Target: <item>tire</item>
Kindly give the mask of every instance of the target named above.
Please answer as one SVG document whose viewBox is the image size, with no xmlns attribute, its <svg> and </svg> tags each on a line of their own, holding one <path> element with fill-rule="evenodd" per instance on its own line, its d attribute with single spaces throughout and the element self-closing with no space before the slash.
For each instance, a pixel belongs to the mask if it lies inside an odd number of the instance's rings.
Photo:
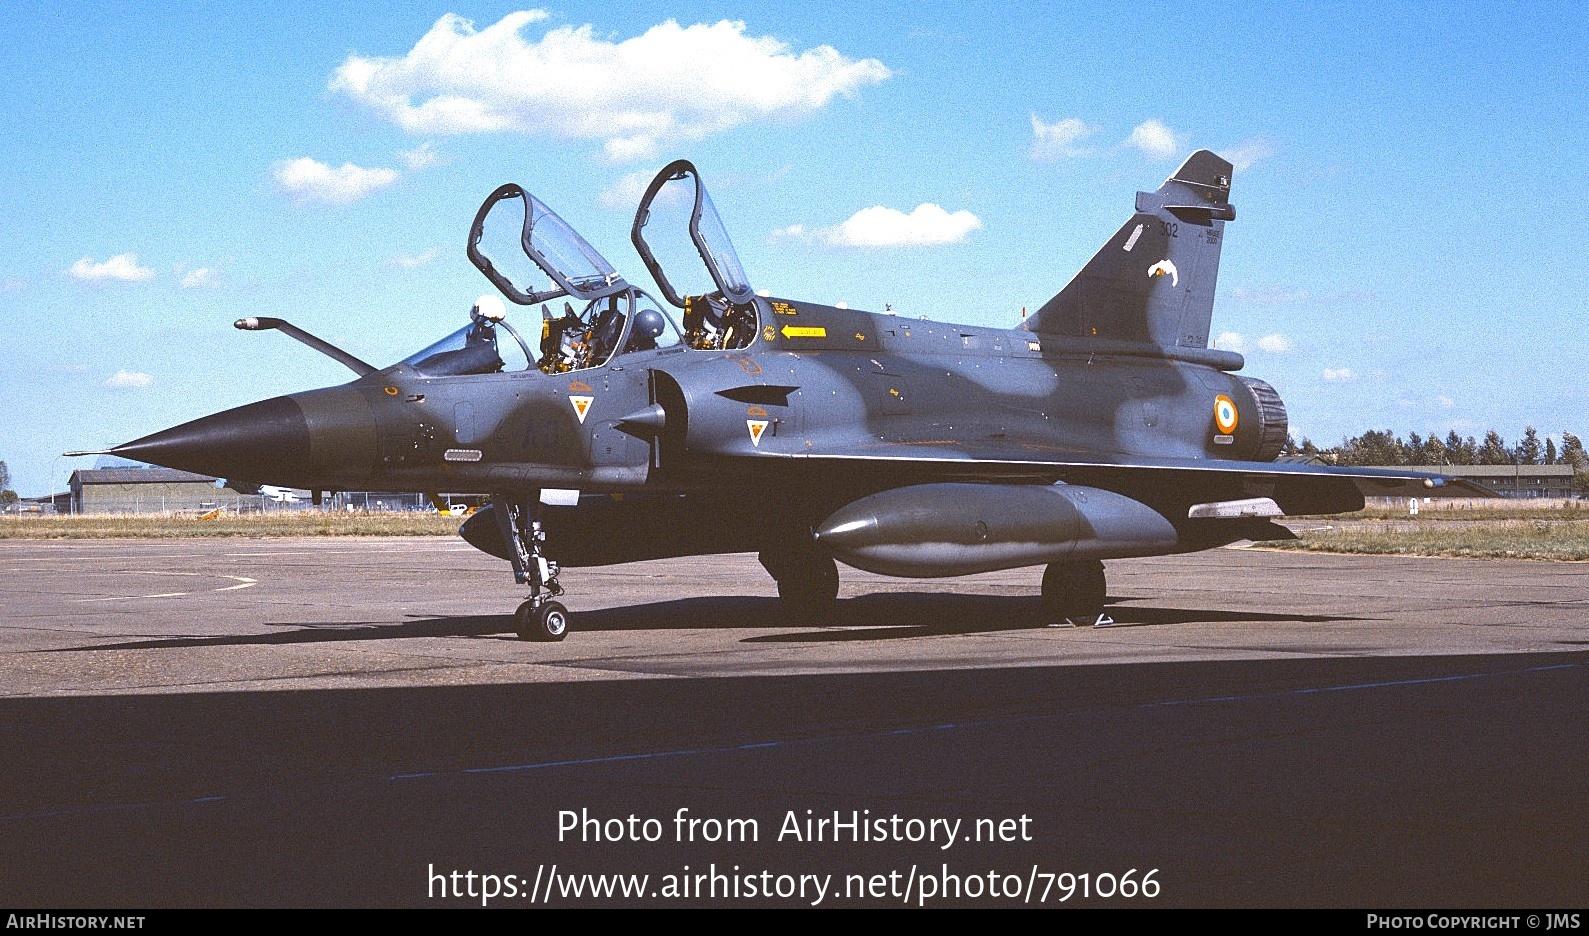
<svg viewBox="0 0 1589 936">
<path fill-rule="evenodd" d="M 569 630 L 570 615 L 565 606 L 556 601 L 547 601 L 537 609 L 531 601 L 525 601 L 519 608 L 515 616 L 517 633 L 520 639 L 542 642 L 552 642 L 563 641 Z"/>
<path fill-rule="evenodd" d="M 839 585 L 839 577 L 836 562 L 830 558 L 814 558 L 801 562 L 798 566 L 787 570 L 784 577 L 777 579 L 780 600 L 786 614 L 795 621 L 803 623 L 816 622 L 831 616 L 835 608 Z"/>
<path fill-rule="evenodd" d="M 1044 574 L 1042 584 L 1042 599 L 1045 616 L 1052 622 L 1076 618 L 1095 618 L 1102 614 L 1107 597 L 1106 575 L 1102 561 L 1093 560 L 1073 563 L 1055 563 L 1048 566 Z"/>
</svg>

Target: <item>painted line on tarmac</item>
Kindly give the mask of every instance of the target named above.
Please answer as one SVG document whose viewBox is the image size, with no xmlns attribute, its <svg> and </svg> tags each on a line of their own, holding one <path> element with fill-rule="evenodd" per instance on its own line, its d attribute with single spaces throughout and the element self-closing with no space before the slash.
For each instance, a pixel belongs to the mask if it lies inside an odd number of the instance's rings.
<svg viewBox="0 0 1589 936">
<path fill-rule="evenodd" d="M 249 588 L 258 584 L 258 580 L 245 576 L 214 573 L 182 572 L 159 570 L 118 570 L 116 571 L 89 574 L 184 576 L 195 577 L 216 577 L 233 580 L 236 584 L 207 590 L 201 593 L 210 594 Z M 78 603 L 87 603 L 147 599 L 182 597 L 195 593 L 190 591 L 182 592 L 113 596 L 73 600 Z"/>
</svg>

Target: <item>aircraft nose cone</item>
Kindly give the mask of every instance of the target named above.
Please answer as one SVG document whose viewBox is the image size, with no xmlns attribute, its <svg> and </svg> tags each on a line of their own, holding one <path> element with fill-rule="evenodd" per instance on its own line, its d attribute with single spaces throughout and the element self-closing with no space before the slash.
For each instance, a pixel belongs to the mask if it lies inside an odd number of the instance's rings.
<svg viewBox="0 0 1589 936">
<path fill-rule="evenodd" d="M 235 480 L 269 483 L 289 481 L 302 473 L 309 463 L 310 435 L 303 409 L 291 397 L 278 397 L 206 416 L 111 449 L 114 454 L 169 467 Z"/>
</svg>

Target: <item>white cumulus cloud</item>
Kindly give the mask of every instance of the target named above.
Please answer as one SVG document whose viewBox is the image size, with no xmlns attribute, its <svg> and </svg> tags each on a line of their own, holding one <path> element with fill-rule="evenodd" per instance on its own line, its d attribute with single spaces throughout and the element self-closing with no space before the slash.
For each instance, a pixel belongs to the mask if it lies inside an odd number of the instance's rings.
<svg viewBox="0 0 1589 936">
<path fill-rule="evenodd" d="M 397 152 L 397 157 L 411 170 L 419 170 L 437 165 L 444 161 L 442 156 L 437 150 L 434 143 L 428 141 L 413 149 Z"/>
<path fill-rule="evenodd" d="M 303 157 L 295 160 L 285 161 L 276 166 L 274 177 L 281 191 L 299 201 L 344 205 L 353 203 L 379 189 L 395 183 L 401 174 L 391 168 L 364 168 L 347 162 L 337 169 L 308 157 Z"/>
<path fill-rule="evenodd" d="M 1032 158 L 1040 160 L 1056 160 L 1068 156 L 1081 155 L 1084 151 L 1076 149 L 1075 144 L 1097 132 L 1098 128 L 1090 126 L 1076 118 L 1068 118 L 1052 124 L 1044 122 L 1033 112 L 1030 117 L 1034 138 L 1031 150 Z"/>
<path fill-rule="evenodd" d="M 1214 342 L 1214 348 L 1240 353 L 1244 351 L 1244 339 L 1241 333 L 1227 332 L 1219 333 Z"/>
<path fill-rule="evenodd" d="M 1244 171 L 1260 160 L 1273 155 L 1275 149 L 1265 138 L 1253 138 L 1219 151 L 1220 155 L 1230 162 L 1236 172 Z"/>
<path fill-rule="evenodd" d="M 67 272 L 72 277 L 87 281 L 105 281 L 110 280 L 130 282 L 147 280 L 156 276 L 153 269 L 138 265 L 135 253 L 126 253 L 111 257 L 102 263 L 96 263 L 89 257 L 84 257 L 73 264 Z"/>
<path fill-rule="evenodd" d="M 120 368 L 116 373 L 103 382 L 104 387 L 116 389 L 136 389 L 148 387 L 154 383 L 153 378 L 145 373 L 128 371 Z"/>
<path fill-rule="evenodd" d="M 1326 368 L 1323 372 L 1323 380 L 1330 382 L 1345 382 L 1354 379 L 1358 376 L 1355 372 L 1348 368 Z"/>
<path fill-rule="evenodd" d="M 606 207 L 635 212 L 649 184 L 655 176 L 658 169 L 636 171 L 625 174 L 600 194 L 599 199 Z"/>
<path fill-rule="evenodd" d="M 890 70 L 876 59 L 852 59 L 825 45 L 797 53 L 779 39 L 746 35 L 746 24 L 733 21 L 683 26 L 670 19 L 622 42 L 599 37 L 591 25 L 551 28 L 532 41 L 522 34 L 525 27 L 550 17 L 544 9 L 514 12 L 482 30 L 458 14 L 445 14 L 403 57 L 350 56 L 332 75 L 329 86 L 415 133 L 457 133 L 507 131 L 602 142 L 609 159 L 626 160 L 654 157 L 663 142 L 699 139 L 755 119 L 796 116 L 818 110 L 835 97 L 890 77 Z"/>
<path fill-rule="evenodd" d="M 194 268 L 183 273 L 180 282 L 181 288 L 201 288 L 214 286 L 218 284 L 216 272 L 213 268 Z"/>
<path fill-rule="evenodd" d="M 1279 333 L 1273 333 L 1260 338 L 1256 343 L 1258 348 L 1264 351 L 1272 353 L 1285 353 L 1293 350 L 1294 345 L 1291 339 Z"/>
<path fill-rule="evenodd" d="M 923 203 L 908 215 L 898 210 L 882 206 L 874 206 L 860 210 L 839 226 L 826 232 L 825 238 L 829 244 L 845 246 L 876 247 L 941 245 L 962 242 L 969 233 L 982 227 L 982 222 L 967 209 L 950 213 L 937 204 Z"/>
<path fill-rule="evenodd" d="M 1149 119 L 1135 127 L 1125 142 L 1126 146 L 1136 148 L 1154 159 L 1165 159 L 1175 156 L 1180 148 L 1180 143 L 1176 134 L 1159 120 Z"/>
<path fill-rule="evenodd" d="M 434 260 L 438 255 L 440 249 L 433 247 L 418 254 L 398 254 L 389 259 L 389 264 L 405 269 L 415 269 Z"/>
</svg>

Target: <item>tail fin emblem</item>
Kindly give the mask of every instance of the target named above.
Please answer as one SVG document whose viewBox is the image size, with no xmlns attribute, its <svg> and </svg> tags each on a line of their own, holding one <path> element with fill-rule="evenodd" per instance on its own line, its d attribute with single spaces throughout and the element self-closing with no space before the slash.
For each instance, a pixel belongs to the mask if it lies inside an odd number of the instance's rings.
<svg viewBox="0 0 1589 936">
<path fill-rule="evenodd" d="M 1172 287 L 1178 286 L 1178 272 L 1173 262 L 1168 259 L 1165 259 L 1155 264 L 1148 269 L 1147 274 L 1149 278 L 1160 276 L 1167 274 L 1172 277 Z"/>
</svg>

